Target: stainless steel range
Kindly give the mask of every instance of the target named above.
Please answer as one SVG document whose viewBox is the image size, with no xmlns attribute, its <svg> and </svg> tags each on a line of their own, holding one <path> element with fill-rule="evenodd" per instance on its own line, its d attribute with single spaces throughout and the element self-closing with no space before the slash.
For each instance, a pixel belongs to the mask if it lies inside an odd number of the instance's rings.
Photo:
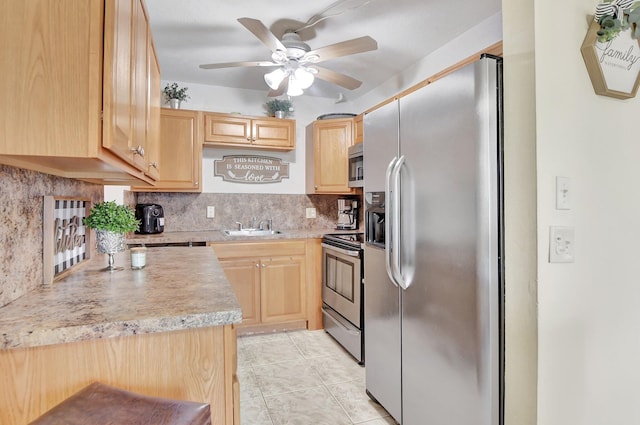
<svg viewBox="0 0 640 425">
<path fill-rule="evenodd" d="M 322 245 L 322 276 L 323 322 L 325 330 L 341 344 L 347 351 L 353 355 L 360 364 L 364 364 L 364 333 L 363 300 L 364 293 L 363 278 L 363 251 L 364 233 L 337 233 L 324 235 Z"/>
</svg>

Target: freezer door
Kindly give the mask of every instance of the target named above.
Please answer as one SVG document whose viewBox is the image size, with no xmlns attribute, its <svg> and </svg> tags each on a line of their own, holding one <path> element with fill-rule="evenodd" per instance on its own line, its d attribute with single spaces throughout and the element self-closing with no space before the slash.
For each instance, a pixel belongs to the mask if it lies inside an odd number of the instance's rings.
<svg viewBox="0 0 640 425">
<path fill-rule="evenodd" d="M 365 173 L 364 192 L 385 192 L 385 172 L 391 160 L 397 155 L 398 149 L 398 135 L 399 127 L 398 102 L 392 102 L 376 110 L 365 115 L 364 122 L 364 132 L 363 161 Z"/>
<path fill-rule="evenodd" d="M 402 335 L 403 425 L 497 425 L 499 421 L 499 332 L 500 268 L 498 255 L 499 237 L 498 154 L 499 134 L 496 65 L 494 60 L 482 59 L 400 100 L 400 155 L 406 159 L 401 174 L 401 212 L 414 207 L 416 214 L 403 216 L 402 239 L 409 231 L 414 239 L 413 259 L 401 254 L 401 271 L 404 266 L 413 267 L 414 281 L 402 295 Z M 406 184 L 410 178 L 414 185 Z"/>
<path fill-rule="evenodd" d="M 393 285 L 389 279 L 385 267 L 384 249 L 370 246 L 365 246 L 364 260 L 365 264 L 365 282 L 364 286 L 365 312 L 365 361 L 366 389 L 370 396 L 377 400 L 399 423 L 401 419 L 401 342 L 400 313 L 400 289 Z"/>
</svg>

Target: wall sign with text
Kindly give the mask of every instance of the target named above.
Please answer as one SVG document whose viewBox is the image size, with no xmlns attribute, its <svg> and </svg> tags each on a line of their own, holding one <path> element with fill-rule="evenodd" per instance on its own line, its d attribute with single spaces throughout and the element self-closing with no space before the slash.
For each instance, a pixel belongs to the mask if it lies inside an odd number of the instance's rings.
<svg viewBox="0 0 640 425">
<path fill-rule="evenodd" d="M 88 215 L 91 204 L 90 199 L 67 197 L 44 196 L 43 221 L 43 282 L 46 286 L 70 273 L 72 269 L 90 259 L 90 233 L 83 223 L 83 219 Z"/>
<path fill-rule="evenodd" d="M 635 98 L 640 82 L 640 45 L 637 39 L 631 38 L 632 30 L 621 31 L 614 39 L 604 42 L 598 41 L 598 32 L 600 25 L 596 22 L 592 22 L 581 48 L 582 53 L 595 93 L 601 95 L 622 99 Z"/>
<path fill-rule="evenodd" d="M 283 162 L 278 158 L 255 155 L 233 155 L 229 156 L 223 156 L 222 160 L 214 160 L 214 176 L 220 176 L 225 181 L 240 183 L 272 183 L 279 182 L 284 178 L 289 178 L 289 164 Z"/>
</svg>

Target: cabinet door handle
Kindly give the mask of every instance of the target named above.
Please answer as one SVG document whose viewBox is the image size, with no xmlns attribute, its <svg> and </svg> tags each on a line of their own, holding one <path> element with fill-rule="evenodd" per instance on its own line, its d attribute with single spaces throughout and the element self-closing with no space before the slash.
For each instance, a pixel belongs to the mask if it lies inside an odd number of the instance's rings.
<svg viewBox="0 0 640 425">
<path fill-rule="evenodd" d="M 137 154 L 144 158 L 144 153 L 145 155 L 144 148 L 141 146 L 136 147 L 138 148 L 131 148 L 130 151 L 135 155 Z"/>
<path fill-rule="evenodd" d="M 152 162 L 150 165 L 150 167 L 158 169 L 158 163 L 156 162 Z"/>
<path fill-rule="evenodd" d="M 251 142 L 251 138 L 249 137 L 247 137 L 246 140 L 250 142 Z"/>
</svg>

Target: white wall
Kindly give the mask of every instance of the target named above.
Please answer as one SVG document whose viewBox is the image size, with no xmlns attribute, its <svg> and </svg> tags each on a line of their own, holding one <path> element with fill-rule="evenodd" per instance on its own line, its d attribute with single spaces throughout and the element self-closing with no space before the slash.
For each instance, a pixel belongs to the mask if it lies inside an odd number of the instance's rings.
<svg viewBox="0 0 640 425">
<path fill-rule="evenodd" d="M 129 190 L 129 186 L 124 186 L 108 185 L 104 187 L 104 201 L 113 201 L 119 204 L 124 204 L 124 197 L 123 190 Z"/>
<path fill-rule="evenodd" d="M 401 73 L 396 75 L 372 91 L 360 97 L 353 102 L 356 109 L 363 111 L 421 82 L 446 68 L 467 58 L 481 50 L 502 40 L 502 13 L 497 13 L 476 25 L 448 43 L 416 63 Z"/>
<path fill-rule="evenodd" d="M 638 243 L 640 239 L 640 200 L 636 188 L 640 178 L 640 145 L 636 128 L 640 114 L 640 99 L 621 100 L 595 95 L 579 50 L 588 28 L 587 16 L 593 14 L 597 2 L 593 0 L 567 0 L 563 1 L 533 0 L 535 7 L 535 47 L 537 155 L 539 348 L 538 423 L 545 425 L 627 425 L 640 423 L 640 366 L 640 283 L 640 267 Z M 575 228 L 575 262 L 570 264 L 548 264 L 548 231 L 550 225 L 569 225 Z M 555 193 L 554 180 L 558 175 L 571 177 L 572 207 L 569 211 L 556 210 L 554 206 Z"/>
<path fill-rule="evenodd" d="M 534 12 L 533 0 L 503 0 L 502 11 L 503 16 L 504 98 L 505 120 L 504 124 L 505 226 L 505 425 L 537 425 L 537 333 L 537 269 L 536 172 L 536 101 L 535 97 Z"/>
</svg>

